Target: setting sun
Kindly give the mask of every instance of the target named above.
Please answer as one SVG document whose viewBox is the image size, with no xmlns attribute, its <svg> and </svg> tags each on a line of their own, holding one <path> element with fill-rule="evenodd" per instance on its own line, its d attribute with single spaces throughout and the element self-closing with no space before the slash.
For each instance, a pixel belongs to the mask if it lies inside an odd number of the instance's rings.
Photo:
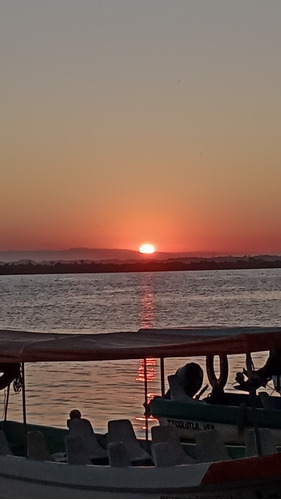
<svg viewBox="0 0 281 500">
<path fill-rule="evenodd" d="M 141 245 L 139 249 L 139 252 L 145 254 L 153 254 L 155 252 L 155 248 L 154 245 L 147 243 L 142 245 Z"/>
</svg>

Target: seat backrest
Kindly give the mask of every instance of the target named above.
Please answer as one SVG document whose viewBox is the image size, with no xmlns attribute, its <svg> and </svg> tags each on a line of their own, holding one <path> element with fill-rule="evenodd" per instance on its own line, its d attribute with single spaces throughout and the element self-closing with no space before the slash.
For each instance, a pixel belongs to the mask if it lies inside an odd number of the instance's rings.
<svg viewBox="0 0 281 500">
<path fill-rule="evenodd" d="M 123 442 L 132 441 L 136 441 L 137 439 L 132 425 L 129 419 L 120 419 L 118 420 L 112 420 L 108 422 L 108 438 L 109 442 L 114 441 L 119 441 Z"/>
<path fill-rule="evenodd" d="M 92 464 L 91 459 L 89 453 L 82 440 L 79 436 L 72 436 L 70 435 L 66 437 L 66 449 L 67 463 L 72 464 L 83 465 Z"/>
<path fill-rule="evenodd" d="M 88 451 L 89 455 L 94 459 L 101 458 L 106 458 L 107 454 L 106 450 L 99 445 L 97 438 L 93 430 L 91 423 L 86 419 L 74 419 L 69 421 L 68 422 L 69 432 L 69 436 L 73 437 L 78 436 L 81 440 L 83 442 L 84 446 Z"/>
<path fill-rule="evenodd" d="M 31 431 L 27 432 L 27 457 L 38 460 L 51 460 L 51 455 L 48 449 L 44 434 L 43 435 L 42 431 L 36 430 L 38 431 Z"/>
<path fill-rule="evenodd" d="M 70 433 L 75 432 L 73 433 L 81 432 L 85 435 L 89 435 L 94 434 L 94 431 L 92 426 L 89 420 L 80 418 L 82 419 L 72 419 L 68 420 L 67 424 L 69 428 Z"/>
<path fill-rule="evenodd" d="M 112 420 L 108 422 L 108 444 L 112 442 L 118 441 L 123 443 L 127 450 L 131 462 L 150 460 L 150 455 L 141 445 L 137 439 L 131 422 L 127 419 L 120 419 L 118 420 Z"/>
<path fill-rule="evenodd" d="M 158 426 L 153 426 L 151 429 L 152 441 L 155 443 L 169 441 L 174 440 L 172 441 L 176 441 L 180 443 L 180 439 L 176 430 L 174 427 L 166 425 L 156 425 Z"/>
<path fill-rule="evenodd" d="M 217 430 L 213 429 L 206 431 L 201 431 L 196 434 L 196 444 L 197 462 L 212 462 L 230 460 L 230 456 L 225 445 L 221 436 Z"/>
<path fill-rule="evenodd" d="M 3 430 L 0 430 L 0 455 L 13 455 L 13 452 L 12 452 L 5 434 Z"/>
<path fill-rule="evenodd" d="M 114 442 L 108 443 L 108 448 L 107 446 L 110 467 L 111 466 L 116 467 L 124 467 L 131 466 L 131 463 L 127 449 L 124 443 L 120 442 L 121 441 L 118 441 Z"/>
</svg>

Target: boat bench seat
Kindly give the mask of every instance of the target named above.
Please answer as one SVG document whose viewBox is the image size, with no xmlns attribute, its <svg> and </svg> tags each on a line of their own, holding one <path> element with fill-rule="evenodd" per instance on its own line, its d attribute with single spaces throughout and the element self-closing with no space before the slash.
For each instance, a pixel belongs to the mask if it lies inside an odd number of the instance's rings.
<svg viewBox="0 0 281 500">
<path fill-rule="evenodd" d="M 3 430 L 0 430 L 0 455 L 13 455 L 13 453 L 7 439 L 5 434 Z"/>
<path fill-rule="evenodd" d="M 160 466 L 176 465 L 189 464 L 196 462 L 194 458 L 188 455 L 184 449 L 176 429 L 170 426 L 159 425 L 151 428 L 152 444 L 152 457 L 155 465 Z"/>
<path fill-rule="evenodd" d="M 59 452 L 51 454 L 48 448 L 46 440 L 43 432 L 39 430 L 33 431 L 27 431 L 27 457 L 32 459 L 39 460 L 47 461 L 66 462 L 66 456 L 65 452 Z"/>
<path fill-rule="evenodd" d="M 196 434 L 196 447 L 197 461 L 198 463 L 213 462 L 219 461 L 232 460 L 228 452 L 222 437 L 218 431 L 214 429 L 211 430 L 201 431 Z"/>
<path fill-rule="evenodd" d="M 127 467 L 132 465 L 130 459 L 127 449 L 124 443 L 119 441 L 112 442 L 108 443 L 108 447 L 109 465 L 113 467 Z"/>
<path fill-rule="evenodd" d="M 135 434 L 131 421 L 128 419 L 120 419 L 118 420 L 112 420 L 108 422 L 108 444 L 115 442 L 119 442 L 123 443 L 127 451 L 130 461 L 132 465 L 151 465 L 152 460 L 150 454 L 142 447 Z"/>
<path fill-rule="evenodd" d="M 66 437 L 66 450 L 67 462 L 68 464 L 83 465 L 88 465 L 92 464 L 91 458 L 88 450 L 80 436 L 72 436 L 70 435 Z"/>
<path fill-rule="evenodd" d="M 178 465 L 182 465 L 184 463 L 179 461 L 177 455 L 173 446 L 171 442 L 167 441 L 162 441 L 164 442 L 152 443 L 152 456 L 155 467 L 166 467 Z"/>
<path fill-rule="evenodd" d="M 69 438 L 73 438 L 73 440 L 70 439 L 66 441 L 68 450 L 72 450 L 71 455 L 72 457 L 77 445 L 75 439 L 75 438 L 79 438 L 82 444 L 91 460 L 91 463 L 96 464 L 103 464 L 108 465 L 108 454 L 106 450 L 99 444 L 97 437 L 91 424 L 89 420 L 81 418 L 76 418 L 78 419 L 68 420 L 69 434 Z M 80 453 L 77 454 L 80 456 Z M 78 453 L 78 447 L 77 450 Z"/>
</svg>

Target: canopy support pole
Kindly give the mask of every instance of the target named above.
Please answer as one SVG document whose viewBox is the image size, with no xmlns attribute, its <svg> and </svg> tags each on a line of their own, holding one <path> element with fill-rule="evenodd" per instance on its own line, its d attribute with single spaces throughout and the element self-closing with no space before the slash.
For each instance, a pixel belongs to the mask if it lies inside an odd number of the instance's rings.
<svg viewBox="0 0 281 500">
<path fill-rule="evenodd" d="M 145 407 L 147 410 L 148 400 L 148 390 L 147 371 L 147 362 L 145 357 L 144 359 L 144 381 L 145 399 Z M 145 436 L 147 442 L 148 440 L 148 415 L 146 410 L 145 412 Z"/>
<path fill-rule="evenodd" d="M 7 390 L 6 398 L 5 400 L 4 417 L 4 421 L 8 420 L 7 419 L 8 407 L 9 401 L 10 389 L 10 385 L 9 383 Z"/>
<path fill-rule="evenodd" d="M 165 393 L 165 371 L 164 362 L 164 358 L 161 357 L 160 360 L 160 371 L 161 389 L 161 396 L 164 397 Z"/>
<path fill-rule="evenodd" d="M 254 428 L 254 432 L 256 444 L 256 447 L 258 456 L 262 456 L 261 443 L 259 431 L 257 420 L 256 404 L 255 403 L 256 389 L 251 389 L 249 393 L 252 408 L 253 412 Z M 246 357 L 247 375 L 249 379 L 255 374 L 255 369 L 254 364 L 252 360 L 251 353 L 246 353 Z"/>
<path fill-rule="evenodd" d="M 26 412 L 26 407 L 25 388 L 25 373 L 24 362 L 22 362 L 22 404 L 23 414 L 24 434 L 24 440 L 25 456 L 27 456 L 27 431 Z"/>
</svg>

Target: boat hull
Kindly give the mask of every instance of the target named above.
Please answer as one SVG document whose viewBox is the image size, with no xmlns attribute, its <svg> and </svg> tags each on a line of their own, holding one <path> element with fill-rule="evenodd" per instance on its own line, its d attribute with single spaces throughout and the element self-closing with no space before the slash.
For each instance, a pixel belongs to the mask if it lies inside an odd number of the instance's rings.
<svg viewBox="0 0 281 500">
<path fill-rule="evenodd" d="M 23 457 L 0 456 L 0 480 L 1 496 L 8 498 L 178 498 L 267 498 L 272 497 L 279 498 L 281 489 L 281 454 L 275 454 L 270 456 L 214 463 L 197 464 L 168 467 L 125 467 L 121 468 L 105 466 L 80 466 L 58 463 L 34 461 Z"/>
<path fill-rule="evenodd" d="M 260 428 L 269 428 L 276 441 L 277 446 L 281 446 L 281 412 L 279 409 L 271 410 L 260 408 L 247 407 L 242 403 L 238 406 L 211 404 L 197 404 L 179 401 L 167 400 L 163 398 L 156 398 L 150 402 L 150 410 L 152 415 L 159 420 L 160 425 L 169 425 L 176 428 L 181 440 L 186 441 L 196 441 L 196 436 L 199 432 L 214 429 L 218 431 L 226 444 L 243 445 L 245 441 L 244 435 L 246 430 L 252 428 L 257 425 Z"/>
<path fill-rule="evenodd" d="M 189 420 L 172 418 L 158 417 L 159 423 L 161 425 L 167 425 L 175 427 L 182 442 L 194 442 L 198 433 L 202 431 L 214 429 L 218 431 L 225 443 L 229 445 L 238 445 L 245 446 L 245 432 L 253 427 L 245 426 L 241 434 L 240 434 L 236 425 L 219 423 L 217 422 L 213 423 L 196 420 Z M 281 430 L 271 428 L 271 433 L 278 447 L 281 447 Z"/>
</svg>

